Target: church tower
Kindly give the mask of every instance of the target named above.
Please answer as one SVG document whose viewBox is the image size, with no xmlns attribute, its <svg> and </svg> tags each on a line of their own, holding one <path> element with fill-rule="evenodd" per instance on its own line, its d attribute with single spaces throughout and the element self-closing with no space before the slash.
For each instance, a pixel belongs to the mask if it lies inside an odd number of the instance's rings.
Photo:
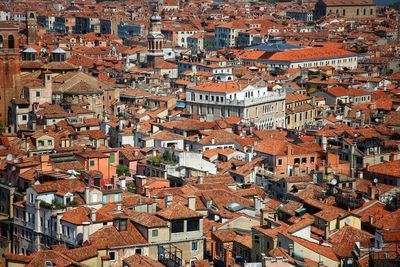
<svg viewBox="0 0 400 267">
<path fill-rule="evenodd" d="M 18 39 L 19 27 L 5 23 L 0 23 L 0 96 L 0 122 L 1 126 L 8 126 L 8 118 L 10 103 L 11 100 L 20 96 L 19 92 L 20 88 L 20 57 Z"/>
<path fill-rule="evenodd" d="M 35 44 L 38 40 L 37 36 L 38 34 L 37 19 L 36 12 L 32 11 L 28 11 L 26 16 L 27 18 L 27 39 L 28 45 L 30 45 Z"/>
<path fill-rule="evenodd" d="M 147 37 L 148 43 L 147 66 L 153 68 L 157 65 L 162 61 L 163 61 L 163 44 L 164 36 L 161 32 L 162 25 L 161 22 L 161 18 L 156 9 L 150 19 L 150 25 L 149 32 Z"/>
</svg>

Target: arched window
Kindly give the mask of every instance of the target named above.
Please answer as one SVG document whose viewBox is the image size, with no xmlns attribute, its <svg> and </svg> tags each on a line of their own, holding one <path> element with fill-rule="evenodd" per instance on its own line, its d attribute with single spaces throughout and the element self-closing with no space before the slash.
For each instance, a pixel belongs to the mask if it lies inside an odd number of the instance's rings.
<svg viewBox="0 0 400 267">
<path fill-rule="evenodd" d="M 3 38 L 1 34 L 0 36 L 0 49 L 4 48 L 3 47 Z"/>
<path fill-rule="evenodd" d="M 13 35 L 9 35 L 8 38 L 8 48 L 11 49 L 15 48 L 14 36 Z"/>
<path fill-rule="evenodd" d="M 357 15 L 359 15 L 359 9 L 357 9 Z"/>
<path fill-rule="evenodd" d="M 34 13 L 30 13 L 29 18 L 34 19 L 35 17 Z"/>
</svg>

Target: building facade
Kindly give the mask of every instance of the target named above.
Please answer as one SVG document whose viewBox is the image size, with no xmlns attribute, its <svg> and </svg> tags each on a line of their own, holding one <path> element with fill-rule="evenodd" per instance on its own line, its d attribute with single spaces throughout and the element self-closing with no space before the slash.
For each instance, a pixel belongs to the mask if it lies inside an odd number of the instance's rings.
<svg viewBox="0 0 400 267">
<path fill-rule="evenodd" d="M 274 129 L 278 127 L 284 127 L 285 121 L 285 93 L 279 90 L 275 91 L 269 91 L 267 87 L 258 87 L 251 85 L 241 87 L 240 83 L 234 82 L 213 82 L 201 84 L 186 90 L 186 106 L 188 111 L 193 114 L 205 116 L 207 120 L 213 120 L 235 116 L 242 118 L 245 122 L 254 123 L 259 129 Z"/>
</svg>

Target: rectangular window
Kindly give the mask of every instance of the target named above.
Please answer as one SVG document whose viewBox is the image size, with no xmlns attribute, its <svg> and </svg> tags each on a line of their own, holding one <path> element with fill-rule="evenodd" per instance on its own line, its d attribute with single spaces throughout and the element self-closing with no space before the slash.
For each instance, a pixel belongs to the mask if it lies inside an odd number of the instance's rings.
<svg viewBox="0 0 400 267">
<path fill-rule="evenodd" d="M 36 91 L 36 97 L 40 97 L 40 91 Z"/>
<path fill-rule="evenodd" d="M 115 163 L 115 155 L 114 154 L 110 154 L 109 159 L 109 163 L 113 163 L 111 164 Z"/>
<path fill-rule="evenodd" d="M 109 252 L 109 255 L 111 260 L 115 260 L 115 252 Z"/>
<path fill-rule="evenodd" d="M 48 140 L 48 144 L 49 146 L 52 145 L 52 140 Z"/>
<path fill-rule="evenodd" d="M 311 163 L 314 163 L 315 161 L 315 157 L 311 157 L 310 160 Z"/>
<path fill-rule="evenodd" d="M 302 163 L 307 163 L 307 158 L 303 157 L 301 160 Z"/>
<path fill-rule="evenodd" d="M 152 237 L 158 237 L 158 229 L 153 229 L 152 232 Z"/>
<path fill-rule="evenodd" d="M 192 251 L 197 251 L 198 249 L 198 243 L 199 242 L 195 241 L 193 242 L 192 243 Z"/>
<path fill-rule="evenodd" d="M 182 220 L 178 220 L 180 221 L 172 221 L 171 226 L 171 232 L 173 233 L 177 233 L 184 232 L 184 221 Z"/>
<path fill-rule="evenodd" d="M 300 158 L 295 158 L 294 160 L 294 164 L 300 164 Z"/>
<path fill-rule="evenodd" d="M 95 161 L 94 160 L 90 160 L 90 166 L 95 166 Z"/>
<path fill-rule="evenodd" d="M 188 219 L 187 222 L 187 231 L 198 231 L 199 229 L 199 219 Z"/>
<path fill-rule="evenodd" d="M 282 165 L 282 159 L 278 159 L 278 165 Z"/>
</svg>

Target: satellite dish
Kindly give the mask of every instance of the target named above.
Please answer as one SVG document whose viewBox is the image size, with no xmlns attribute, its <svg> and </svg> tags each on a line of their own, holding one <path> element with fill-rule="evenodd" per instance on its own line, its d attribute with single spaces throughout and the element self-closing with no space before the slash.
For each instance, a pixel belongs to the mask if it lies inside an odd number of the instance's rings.
<svg viewBox="0 0 400 267">
<path fill-rule="evenodd" d="M 334 177 L 331 181 L 331 185 L 335 186 L 336 184 L 337 186 L 337 181 Z"/>
<path fill-rule="evenodd" d="M 377 184 L 378 183 L 378 179 L 376 178 L 374 178 L 373 181 L 374 184 Z"/>
<path fill-rule="evenodd" d="M 13 159 L 13 155 L 12 154 L 8 154 L 6 158 L 8 162 L 9 161 L 12 161 Z"/>
</svg>

